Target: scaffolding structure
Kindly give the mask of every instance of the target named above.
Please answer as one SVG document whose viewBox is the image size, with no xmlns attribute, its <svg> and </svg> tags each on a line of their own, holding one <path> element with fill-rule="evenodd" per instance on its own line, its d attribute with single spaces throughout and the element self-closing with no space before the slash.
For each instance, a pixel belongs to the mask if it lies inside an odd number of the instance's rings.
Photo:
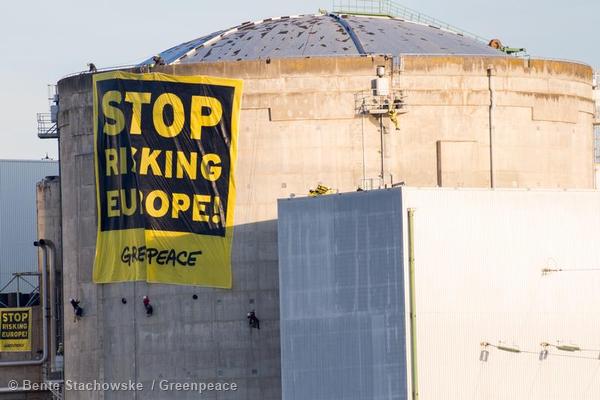
<svg viewBox="0 0 600 400">
<path fill-rule="evenodd" d="M 16 284 L 16 307 L 29 307 L 38 303 L 40 298 L 40 287 L 39 282 L 40 272 L 15 272 L 10 280 L 0 288 L 0 293 L 3 293 L 14 281 Z M 21 304 L 21 294 L 24 294 L 28 295 L 26 304 Z M 11 307 L 0 299 L 0 307 Z M 31 277 L 38 281 L 34 283 L 30 282 Z M 22 288 L 27 288 L 27 290 L 22 291 Z"/>
<path fill-rule="evenodd" d="M 37 118 L 38 130 L 37 134 L 40 139 L 54 139 L 59 137 L 58 123 L 58 94 L 56 85 L 48 85 L 48 100 L 50 113 L 38 113 Z"/>
</svg>

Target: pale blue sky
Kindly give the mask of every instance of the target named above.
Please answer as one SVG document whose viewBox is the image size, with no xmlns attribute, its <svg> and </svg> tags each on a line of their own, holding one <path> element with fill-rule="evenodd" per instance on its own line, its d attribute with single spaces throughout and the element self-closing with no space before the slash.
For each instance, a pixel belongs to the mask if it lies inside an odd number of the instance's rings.
<svg viewBox="0 0 600 400">
<path fill-rule="evenodd" d="M 86 1 L 78 0 L 28 1 L 4 1 L 0 7 L 0 50 L 2 57 L 0 64 L 0 158 L 42 158 L 47 151 L 51 157 L 57 157 L 56 140 L 38 140 L 35 113 L 47 111 L 47 84 L 56 82 L 65 75 L 85 69 L 88 62 L 92 61 L 99 67 L 133 64 L 174 45 L 241 22 L 274 16 L 317 12 L 319 8 L 331 9 L 331 0 L 309 0 L 294 2 L 267 0 L 243 1 L 236 0 L 222 1 L 146 0 L 142 2 L 107 0 Z M 600 18 L 600 1 L 576 0 L 557 2 L 534 0 L 507 0 L 491 1 L 459 0 L 451 1 L 429 0 L 403 0 L 402 4 L 481 36 L 500 38 L 504 44 L 516 47 L 525 47 L 532 56 L 573 60 L 600 67 L 600 54 L 597 41 Z"/>
</svg>

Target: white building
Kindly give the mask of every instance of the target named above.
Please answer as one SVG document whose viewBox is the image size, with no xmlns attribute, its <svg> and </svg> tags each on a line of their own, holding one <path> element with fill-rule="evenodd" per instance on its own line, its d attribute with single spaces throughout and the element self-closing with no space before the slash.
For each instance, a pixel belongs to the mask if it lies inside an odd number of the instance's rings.
<svg viewBox="0 0 600 400">
<path fill-rule="evenodd" d="M 394 189 L 279 201 L 279 249 L 283 399 L 411 399 L 413 386 L 418 389 L 419 399 L 472 400 L 490 399 L 567 400 L 587 400 L 600 398 L 600 303 L 597 299 L 600 282 L 600 252 L 595 238 L 600 226 L 600 192 L 590 191 L 450 189 Z M 414 285 L 410 284 L 410 244 L 414 250 Z M 414 324 L 411 319 L 411 285 L 414 295 Z M 414 210 L 411 223 L 408 210 Z"/>
</svg>

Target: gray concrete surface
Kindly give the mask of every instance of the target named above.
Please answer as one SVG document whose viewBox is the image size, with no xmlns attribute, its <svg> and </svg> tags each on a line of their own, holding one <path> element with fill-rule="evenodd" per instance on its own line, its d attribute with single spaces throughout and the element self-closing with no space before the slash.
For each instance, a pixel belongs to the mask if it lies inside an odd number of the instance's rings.
<svg viewBox="0 0 600 400">
<path fill-rule="evenodd" d="M 60 178 L 56 176 L 47 177 L 38 183 L 36 188 L 37 194 L 37 235 L 39 239 L 44 239 L 49 249 L 49 263 L 48 277 L 49 293 L 48 300 L 51 305 L 49 309 L 50 322 L 49 327 L 49 358 L 48 370 L 50 379 L 59 379 L 63 377 L 55 367 L 55 356 L 60 344 L 64 342 L 63 331 L 62 284 L 62 247 Z M 39 265 L 40 272 L 42 259 L 40 256 Z"/>
</svg>

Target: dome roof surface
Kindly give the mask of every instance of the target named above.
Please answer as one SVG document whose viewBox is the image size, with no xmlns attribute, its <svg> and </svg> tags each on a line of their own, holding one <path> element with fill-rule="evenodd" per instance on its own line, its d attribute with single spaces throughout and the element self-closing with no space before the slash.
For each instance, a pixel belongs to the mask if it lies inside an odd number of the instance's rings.
<svg viewBox="0 0 600 400">
<path fill-rule="evenodd" d="M 505 54 L 490 47 L 484 42 L 430 25 L 406 21 L 398 18 L 336 14 L 320 14 L 316 15 L 285 16 L 244 23 L 231 29 L 213 33 L 176 46 L 160 53 L 165 63 L 170 64 L 249 60 L 272 58 L 382 54 L 388 54 L 394 56 L 405 54 L 430 54 L 500 56 Z M 151 58 L 141 64 L 152 63 Z"/>
</svg>

